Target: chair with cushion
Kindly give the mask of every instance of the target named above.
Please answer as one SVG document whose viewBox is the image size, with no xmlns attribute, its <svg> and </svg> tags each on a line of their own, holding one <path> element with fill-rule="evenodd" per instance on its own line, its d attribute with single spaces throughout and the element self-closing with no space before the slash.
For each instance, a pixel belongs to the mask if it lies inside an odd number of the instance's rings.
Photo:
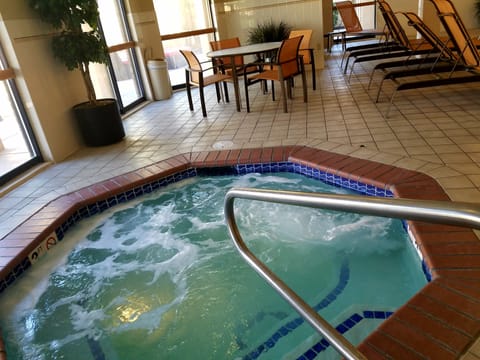
<svg viewBox="0 0 480 360">
<path fill-rule="evenodd" d="M 312 84 L 313 90 L 316 90 L 316 75 L 315 62 L 313 48 L 310 47 L 310 43 L 313 31 L 312 29 L 307 29 L 303 30 L 292 30 L 289 35 L 290 39 L 291 38 L 303 35 L 303 38 L 301 42 L 300 47 L 299 54 L 303 56 L 304 65 L 311 65 L 312 79 Z"/>
<path fill-rule="evenodd" d="M 288 97 L 292 98 L 292 81 L 295 76 L 301 75 L 302 79 L 303 92 L 304 102 L 307 103 L 307 91 L 304 64 L 303 63 L 303 57 L 299 55 L 300 44 L 302 40 L 303 36 L 299 36 L 283 40 L 275 58 L 275 61 L 270 63 L 255 63 L 262 67 L 261 72 L 252 76 L 244 75 L 244 82 L 247 112 L 250 111 L 248 87 L 254 83 L 262 81 L 271 81 L 272 85 L 272 99 L 275 100 L 274 81 L 279 82 L 281 87 L 283 102 L 283 109 L 286 114 L 288 112 L 287 103 L 287 90 L 288 92 Z M 288 86 L 284 85 L 287 80 Z"/>
<path fill-rule="evenodd" d="M 202 63 L 192 51 L 188 50 L 179 50 L 184 57 L 188 65 L 185 69 L 186 83 L 186 87 L 190 110 L 194 111 L 191 90 L 191 86 L 198 86 L 203 117 L 207 117 L 204 94 L 204 87 L 215 84 L 217 97 L 217 101 L 220 102 L 221 96 L 219 84 L 220 82 L 224 82 L 225 101 L 229 102 L 227 85 L 226 82 L 231 79 L 230 75 L 219 72 L 217 66 L 211 66 L 207 68 L 203 68 Z M 213 70 L 213 74 L 205 75 L 206 71 Z M 210 61 L 207 62 L 211 65 Z"/>
</svg>

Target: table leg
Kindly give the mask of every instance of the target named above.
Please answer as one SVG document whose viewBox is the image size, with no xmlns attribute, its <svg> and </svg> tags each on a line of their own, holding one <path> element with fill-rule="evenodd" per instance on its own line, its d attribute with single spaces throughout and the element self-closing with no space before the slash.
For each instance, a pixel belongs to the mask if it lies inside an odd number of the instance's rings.
<svg viewBox="0 0 480 360">
<path fill-rule="evenodd" d="M 231 62 L 229 63 L 233 64 L 232 69 L 232 79 L 234 88 L 235 98 L 237 110 L 239 113 L 241 110 L 241 104 L 240 93 L 238 77 L 237 70 L 235 64 L 235 56 L 231 56 Z"/>
</svg>

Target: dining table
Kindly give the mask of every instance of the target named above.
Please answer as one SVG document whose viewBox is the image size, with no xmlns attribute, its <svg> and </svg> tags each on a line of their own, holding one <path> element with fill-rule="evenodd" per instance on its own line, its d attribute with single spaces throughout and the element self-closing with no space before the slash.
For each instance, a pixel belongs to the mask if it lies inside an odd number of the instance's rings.
<svg viewBox="0 0 480 360">
<path fill-rule="evenodd" d="M 239 56 L 258 55 L 262 55 L 279 49 L 282 43 L 281 41 L 277 42 L 269 42 L 245 45 L 235 47 L 212 51 L 208 52 L 206 56 L 213 59 L 219 58 L 230 57 L 231 61 L 230 62 L 231 64 L 235 64 L 235 57 Z M 241 111 L 241 101 L 239 83 L 239 79 L 236 67 L 232 65 L 232 82 L 233 82 L 237 111 Z"/>
</svg>

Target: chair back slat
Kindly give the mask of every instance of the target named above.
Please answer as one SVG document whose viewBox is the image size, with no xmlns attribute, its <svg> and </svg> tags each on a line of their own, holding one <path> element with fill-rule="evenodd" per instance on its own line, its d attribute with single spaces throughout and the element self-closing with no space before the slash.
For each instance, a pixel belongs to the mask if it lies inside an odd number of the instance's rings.
<svg viewBox="0 0 480 360">
<path fill-rule="evenodd" d="M 298 59 L 300 44 L 304 36 L 298 36 L 296 37 L 290 38 L 283 41 L 281 47 L 279 48 L 277 57 L 278 65 L 281 66 L 281 70 L 284 78 L 287 78 L 301 72 L 300 64 Z"/>
<path fill-rule="evenodd" d="M 189 50 L 180 50 L 181 53 L 184 57 L 187 62 L 189 70 L 190 69 L 195 71 L 189 71 L 190 75 L 190 78 L 193 83 L 198 84 L 200 79 L 200 72 L 202 71 L 202 67 L 200 62 L 196 55 L 191 51 Z"/>
<path fill-rule="evenodd" d="M 214 41 L 210 41 L 210 46 L 213 51 L 238 47 L 241 45 L 238 37 L 233 38 L 225 39 Z M 235 65 L 238 67 L 244 65 L 244 61 L 242 56 L 236 56 L 234 59 Z M 231 57 L 223 57 L 219 59 L 223 65 L 227 67 L 231 65 Z"/>
<path fill-rule="evenodd" d="M 437 34 L 433 32 L 417 14 L 412 12 L 401 12 L 406 17 L 408 21 L 408 25 L 413 27 L 422 37 L 426 41 L 431 45 L 433 50 L 438 52 L 441 57 L 445 58 L 454 62 L 458 61 L 458 55 L 453 52 L 448 46 L 448 43 L 443 40 L 439 38 Z"/>
<path fill-rule="evenodd" d="M 447 33 L 463 61 L 465 65 L 475 67 L 480 65 L 480 55 L 467 30 L 463 22 L 453 4 L 450 0 L 429 0 L 432 2 L 436 9 L 440 19 Z"/>
<path fill-rule="evenodd" d="M 334 3 L 336 7 L 341 18 L 344 26 L 347 32 L 359 32 L 363 30 L 362 26 L 359 19 L 354 6 L 351 1 L 342 1 Z"/>
<path fill-rule="evenodd" d="M 303 35 L 303 38 L 300 44 L 300 47 L 299 54 L 303 56 L 303 59 L 305 64 L 309 64 L 311 63 L 310 52 L 308 49 L 310 49 L 310 43 L 313 31 L 312 29 L 306 29 L 304 30 L 292 30 L 289 35 L 289 38 L 291 38 Z"/>
<path fill-rule="evenodd" d="M 380 10 L 385 21 L 385 23 L 389 31 L 390 36 L 401 45 L 407 48 L 411 48 L 410 41 L 395 13 L 387 2 L 383 0 L 378 0 L 377 2 Z"/>
</svg>

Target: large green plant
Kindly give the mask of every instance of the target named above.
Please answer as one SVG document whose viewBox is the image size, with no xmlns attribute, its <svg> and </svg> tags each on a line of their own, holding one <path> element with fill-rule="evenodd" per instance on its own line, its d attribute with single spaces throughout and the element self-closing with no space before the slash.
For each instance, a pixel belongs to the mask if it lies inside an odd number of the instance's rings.
<svg viewBox="0 0 480 360">
<path fill-rule="evenodd" d="M 86 88 L 88 99 L 90 103 L 96 103 L 96 96 L 89 69 L 89 64 L 93 62 L 106 64 L 108 61 L 108 49 L 104 39 L 99 29 L 99 19 L 98 6 L 96 0 L 28 0 L 29 6 L 40 15 L 41 20 L 51 25 L 55 29 L 60 31 L 53 36 L 52 43 L 52 49 L 55 57 L 62 61 L 69 70 L 80 69 Z"/>
<path fill-rule="evenodd" d="M 252 44 L 258 43 L 269 42 L 281 41 L 288 38 L 291 30 L 291 26 L 282 21 L 277 23 L 271 20 L 264 23 L 260 23 L 254 28 L 249 31 L 248 42 Z"/>
</svg>

